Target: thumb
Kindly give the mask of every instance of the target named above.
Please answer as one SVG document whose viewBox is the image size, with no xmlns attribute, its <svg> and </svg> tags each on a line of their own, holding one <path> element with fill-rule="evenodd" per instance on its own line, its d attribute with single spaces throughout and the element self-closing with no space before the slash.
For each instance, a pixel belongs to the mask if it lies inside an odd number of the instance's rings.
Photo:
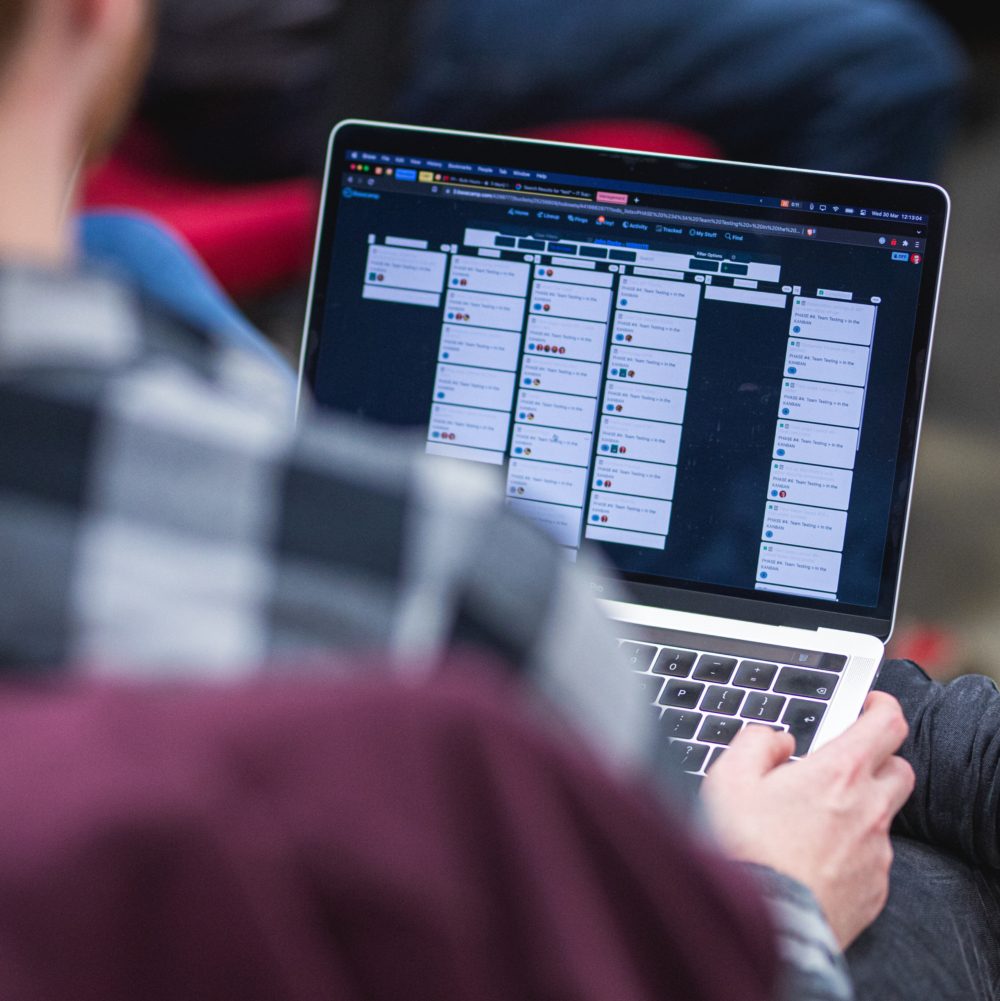
<svg viewBox="0 0 1000 1001">
<path fill-rule="evenodd" d="M 794 749 L 794 739 L 787 733 L 774 731 L 765 726 L 752 724 L 745 727 L 734 739 L 727 750 L 713 770 L 746 776 L 761 777 L 788 760 Z"/>
</svg>

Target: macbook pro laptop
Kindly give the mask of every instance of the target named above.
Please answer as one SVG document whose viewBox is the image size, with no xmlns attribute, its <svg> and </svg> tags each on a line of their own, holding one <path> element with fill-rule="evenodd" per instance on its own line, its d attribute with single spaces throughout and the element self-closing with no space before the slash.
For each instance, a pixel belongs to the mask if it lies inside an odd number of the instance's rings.
<svg viewBox="0 0 1000 1001">
<path fill-rule="evenodd" d="M 949 208 L 948 195 L 935 185 L 351 121 L 338 125 L 331 138 L 302 355 L 301 387 L 324 407 L 423 432 L 429 455 L 497 466 L 507 503 L 556 538 L 570 560 L 589 548 L 601 550 L 627 600 L 604 600 L 630 664 L 659 712 L 670 752 L 687 771 L 701 775 L 748 721 L 792 731 L 798 756 L 827 742 L 855 720 L 878 671 L 894 617 Z M 610 582 L 592 581 L 599 599 Z"/>
</svg>

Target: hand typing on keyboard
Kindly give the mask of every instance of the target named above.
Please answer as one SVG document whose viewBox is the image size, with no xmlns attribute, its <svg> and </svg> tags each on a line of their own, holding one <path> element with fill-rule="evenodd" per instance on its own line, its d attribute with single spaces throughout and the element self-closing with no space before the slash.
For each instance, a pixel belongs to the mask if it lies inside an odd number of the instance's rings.
<svg viewBox="0 0 1000 1001">
<path fill-rule="evenodd" d="M 888 895 L 888 878 L 892 855 L 888 832 L 893 817 L 909 796 L 915 782 L 911 767 L 895 754 L 907 735 L 907 725 L 896 700 L 883 693 L 871 693 L 859 720 L 838 738 L 798 762 L 786 764 L 794 748 L 793 735 L 752 724 L 735 736 L 717 765 L 709 771 L 700 789 L 708 814 L 724 849 L 735 858 L 766 865 L 799 880 L 813 891 L 844 948 L 879 915 Z"/>
</svg>

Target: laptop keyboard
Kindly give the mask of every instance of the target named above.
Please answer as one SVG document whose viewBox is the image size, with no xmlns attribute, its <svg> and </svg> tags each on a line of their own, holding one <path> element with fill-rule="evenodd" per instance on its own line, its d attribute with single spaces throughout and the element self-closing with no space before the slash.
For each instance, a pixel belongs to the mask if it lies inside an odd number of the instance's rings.
<svg viewBox="0 0 1000 1001">
<path fill-rule="evenodd" d="M 642 628 L 649 640 L 619 639 L 626 660 L 659 716 L 667 755 L 685 772 L 703 776 L 743 727 L 753 722 L 790 732 L 795 740 L 795 758 L 808 753 L 848 658 L 839 655 L 756 644 Z"/>
</svg>

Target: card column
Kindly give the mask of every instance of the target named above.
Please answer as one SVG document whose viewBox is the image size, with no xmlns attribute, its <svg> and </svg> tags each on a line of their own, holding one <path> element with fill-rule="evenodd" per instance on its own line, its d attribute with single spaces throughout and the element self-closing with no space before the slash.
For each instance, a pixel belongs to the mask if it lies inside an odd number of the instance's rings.
<svg viewBox="0 0 1000 1001">
<path fill-rule="evenodd" d="M 530 267 L 526 263 L 455 253 L 451 257 L 428 434 L 427 451 L 432 454 L 500 465 L 504 462 L 519 357 Z"/>
<path fill-rule="evenodd" d="M 579 546 L 588 482 L 603 358 L 606 350 L 613 278 L 609 272 L 567 273 L 565 269 L 538 264 L 534 267 L 527 328 L 519 375 L 507 484 L 508 503 L 544 527 L 561 545 L 573 549 Z"/>
<path fill-rule="evenodd" d="M 619 283 L 609 359 L 586 530 L 589 539 L 661 550 L 665 548 L 669 529 L 701 289 L 700 284 L 623 275 Z"/>
<path fill-rule="evenodd" d="M 855 461 L 860 442 L 877 308 L 873 305 L 794 296 L 756 579 L 757 588 L 835 601 L 842 564 Z"/>
</svg>

